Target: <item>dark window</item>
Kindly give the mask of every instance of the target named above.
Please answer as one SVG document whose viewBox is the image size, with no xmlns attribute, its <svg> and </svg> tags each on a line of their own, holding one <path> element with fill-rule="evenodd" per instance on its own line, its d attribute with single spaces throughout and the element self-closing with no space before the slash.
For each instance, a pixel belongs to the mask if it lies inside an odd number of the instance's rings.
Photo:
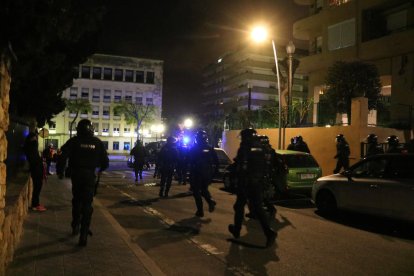
<svg viewBox="0 0 414 276">
<path fill-rule="evenodd" d="M 144 83 L 144 71 L 135 71 L 135 82 L 140 83 Z"/>
<path fill-rule="evenodd" d="M 133 82 L 133 71 L 131 70 L 125 70 L 125 81 L 128 82 Z"/>
<path fill-rule="evenodd" d="M 154 72 L 147 72 L 146 83 L 153 84 L 154 84 Z"/>
<path fill-rule="evenodd" d="M 104 80 L 112 80 L 112 68 L 104 68 Z"/>
<path fill-rule="evenodd" d="M 93 71 L 92 75 L 93 79 L 101 79 L 102 77 L 102 68 L 100 67 L 93 67 Z"/>
<path fill-rule="evenodd" d="M 56 122 L 50 121 L 48 124 L 50 129 L 55 129 L 56 127 Z"/>
<path fill-rule="evenodd" d="M 102 141 L 102 143 L 103 143 L 106 150 L 108 150 L 108 141 Z"/>
<path fill-rule="evenodd" d="M 319 167 L 316 161 L 311 155 L 294 154 L 292 155 L 283 155 L 282 159 L 283 158 L 286 164 L 289 168 L 302 168 L 315 167 Z"/>
<path fill-rule="evenodd" d="M 113 150 L 119 150 L 119 142 L 113 142 Z"/>
<path fill-rule="evenodd" d="M 90 68 L 91 70 L 90 66 L 82 66 L 81 77 L 81 78 L 85 78 L 89 79 L 90 77 Z"/>
<path fill-rule="evenodd" d="M 121 69 L 115 69 L 115 73 L 114 80 L 119 81 L 123 81 L 123 70 Z"/>
<path fill-rule="evenodd" d="M 74 69 L 73 75 L 74 73 L 74 78 L 77 79 L 79 78 L 79 66 L 76 66 Z"/>
</svg>

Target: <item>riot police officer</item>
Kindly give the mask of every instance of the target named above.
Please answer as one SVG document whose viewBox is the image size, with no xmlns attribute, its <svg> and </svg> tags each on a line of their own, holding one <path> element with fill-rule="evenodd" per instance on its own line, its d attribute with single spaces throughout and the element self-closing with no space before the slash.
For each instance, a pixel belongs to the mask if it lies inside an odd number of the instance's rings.
<svg viewBox="0 0 414 276">
<path fill-rule="evenodd" d="M 238 176 L 237 195 L 236 201 L 233 207 L 235 212 L 234 219 L 234 224 L 230 224 L 228 227 L 229 232 L 233 235 L 234 238 L 239 238 L 244 214 L 244 207 L 248 201 L 252 210 L 257 217 L 260 223 L 266 238 L 266 247 L 271 246 L 274 242 L 277 234 L 271 229 L 263 207 L 263 179 L 265 174 L 266 162 L 265 152 L 261 146 L 260 142 L 257 138 L 257 132 L 251 128 L 241 130 L 241 143 L 235 159 L 236 167 L 236 172 Z"/>
<path fill-rule="evenodd" d="M 96 180 L 95 169 L 99 168 L 98 175 L 109 166 L 109 159 L 105 147 L 101 140 L 94 136 L 94 130 L 91 121 L 82 118 L 77 125 L 77 135 L 68 140 L 61 148 L 62 152 L 61 162 L 66 163 L 66 159 L 69 158 L 69 166 L 71 169 L 72 191 L 73 196 L 72 203 L 72 235 L 78 235 L 80 230 L 79 246 L 87 246 L 87 237 L 90 232 L 89 228 L 93 211 L 92 203 L 95 190 Z M 59 174 L 64 173 L 60 170 Z"/>
<path fill-rule="evenodd" d="M 367 151 L 365 157 L 367 157 L 373 155 L 384 153 L 384 151 L 382 147 L 378 144 L 378 136 L 373 133 L 372 133 L 368 135 L 366 139 L 367 141 Z"/>
<path fill-rule="evenodd" d="M 295 151 L 305 152 L 306 153 L 310 153 L 310 152 L 309 148 L 307 144 L 303 139 L 303 137 L 299 135 L 295 137 L 294 148 Z"/>
<path fill-rule="evenodd" d="M 215 208 L 216 202 L 212 198 L 208 190 L 208 185 L 210 184 L 216 170 L 218 170 L 218 157 L 213 147 L 208 144 L 208 137 L 206 132 L 201 130 L 196 133 L 195 142 L 189 153 L 190 179 L 190 184 L 197 210 L 195 215 L 202 218 L 204 214 L 202 197 L 205 199 L 209 206 L 209 212 L 213 212 Z"/>
<path fill-rule="evenodd" d="M 334 158 L 338 160 L 337 161 L 336 167 L 334 170 L 334 174 L 339 173 L 342 167 L 346 170 L 349 168 L 349 160 L 350 150 L 349 145 L 345 138 L 343 134 L 338 134 L 336 137 L 336 147 L 337 153 Z"/>
<path fill-rule="evenodd" d="M 139 177 L 141 181 L 143 179 L 142 175 L 143 171 L 143 168 L 146 163 L 146 158 L 148 157 L 148 153 L 146 149 L 143 145 L 141 141 L 137 141 L 137 142 L 133 149 L 131 150 L 130 155 L 134 157 L 134 162 L 133 166 L 134 170 L 135 178 L 136 185 L 138 181 L 138 177 Z"/>
<path fill-rule="evenodd" d="M 392 135 L 388 137 L 386 141 L 387 141 L 388 145 L 387 153 L 401 153 L 403 149 L 400 144 L 399 142 L 399 138 L 395 135 Z"/>
<path fill-rule="evenodd" d="M 161 149 L 158 155 L 158 161 L 157 163 L 158 169 L 161 175 L 160 186 L 159 197 L 167 197 L 171 186 L 174 170 L 178 161 L 178 151 L 175 144 L 177 140 L 171 136 L 167 138 L 167 142 Z"/>
</svg>

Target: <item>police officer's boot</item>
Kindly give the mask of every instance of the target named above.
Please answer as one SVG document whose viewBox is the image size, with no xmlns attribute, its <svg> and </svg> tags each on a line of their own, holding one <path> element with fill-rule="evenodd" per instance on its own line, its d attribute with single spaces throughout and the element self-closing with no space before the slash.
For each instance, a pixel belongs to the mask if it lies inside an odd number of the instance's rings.
<svg viewBox="0 0 414 276">
<path fill-rule="evenodd" d="M 80 225 L 78 224 L 72 224 L 72 234 L 73 236 L 77 236 L 79 234 L 80 230 Z"/>
<path fill-rule="evenodd" d="M 160 186 L 159 197 L 163 197 L 164 195 L 164 189 L 165 188 L 161 187 Z"/>
<path fill-rule="evenodd" d="M 80 234 L 79 242 L 78 245 L 83 247 L 84 246 L 88 245 L 87 244 L 88 233 L 89 231 L 82 230 Z"/>
<path fill-rule="evenodd" d="M 277 233 L 275 232 L 271 229 L 270 228 L 268 232 L 267 230 L 266 237 L 266 247 L 271 247 L 275 242 L 276 236 L 277 238 Z"/>
<path fill-rule="evenodd" d="M 229 232 L 233 235 L 233 237 L 237 239 L 238 238 L 240 237 L 240 229 L 236 229 L 235 225 L 233 224 L 229 224 L 228 227 Z"/>
<path fill-rule="evenodd" d="M 209 212 L 214 212 L 216 204 L 216 202 L 215 201 L 211 199 L 209 203 L 208 202 L 209 206 Z"/>
</svg>

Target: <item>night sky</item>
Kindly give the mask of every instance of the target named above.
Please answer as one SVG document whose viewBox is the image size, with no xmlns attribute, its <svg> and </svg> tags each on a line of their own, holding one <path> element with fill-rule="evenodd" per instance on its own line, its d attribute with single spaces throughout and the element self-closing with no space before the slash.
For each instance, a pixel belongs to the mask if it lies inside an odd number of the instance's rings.
<svg viewBox="0 0 414 276">
<path fill-rule="evenodd" d="M 307 8 L 294 4 L 292 0 L 151 0 L 147 1 L 125 0 L 118 1 L 109 1 L 98 51 L 100 53 L 160 59 L 164 60 L 163 117 L 182 116 L 197 111 L 203 80 L 201 72 L 204 67 L 216 60 L 218 56 L 226 52 L 236 49 L 238 45 L 245 42 L 248 35 L 246 31 L 256 22 L 263 22 L 274 28 L 275 38 L 285 44 L 292 38 L 292 23 L 306 14 Z"/>
</svg>

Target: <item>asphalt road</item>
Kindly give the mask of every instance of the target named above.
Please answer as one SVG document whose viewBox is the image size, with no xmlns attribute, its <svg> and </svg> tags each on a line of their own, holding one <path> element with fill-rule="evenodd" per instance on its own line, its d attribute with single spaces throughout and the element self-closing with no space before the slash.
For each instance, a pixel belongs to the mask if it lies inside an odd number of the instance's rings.
<svg viewBox="0 0 414 276">
<path fill-rule="evenodd" d="M 168 199 L 158 199 L 159 180 L 152 178 L 152 171 L 144 172 L 144 180 L 135 185 L 132 171 L 118 166 L 118 170 L 105 172 L 101 180 L 98 198 L 131 237 L 158 265 L 168 275 L 414 275 L 414 228 L 401 223 L 353 214 L 340 214 L 336 219 L 327 219 L 318 215 L 309 199 L 297 195 L 276 202 L 277 214 L 271 222 L 278 235 L 275 245 L 271 248 L 264 248 L 265 238 L 257 221 L 246 219 L 240 240 L 233 240 L 227 229 L 227 225 L 232 222 L 235 196 L 222 190 L 222 183 L 213 183 L 210 187 L 210 191 L 218 204 L 215 213 L 209 213 L 205 205 L 205 217 L 201 218 L 193 216 L 196 210 L 193 198 L 188 192 L 189 186 L 174 182 Z"/>
</svg>

